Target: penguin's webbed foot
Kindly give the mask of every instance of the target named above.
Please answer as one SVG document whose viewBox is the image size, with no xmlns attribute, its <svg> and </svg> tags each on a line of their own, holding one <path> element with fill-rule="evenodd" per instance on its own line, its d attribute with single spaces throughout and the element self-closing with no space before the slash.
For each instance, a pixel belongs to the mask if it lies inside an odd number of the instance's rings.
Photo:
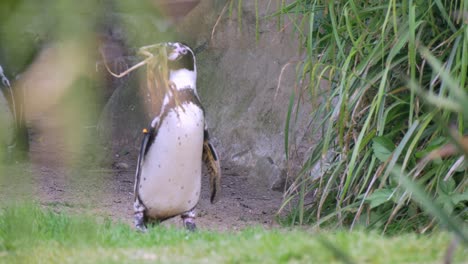
<svg viewBox="0 0 468 264">
<path fill-rule="evenodd" d="M 138 231 L 142 233 L 146 233 L 147 231 L 147 227 L 143 224 L 136 224 L 135 227 L 137 230 Z"/>
<path fill-rule="evenodd" d="M 187 219 L 182 220 L 184 221 L 184 226 L 187 230 L 192 232 L 196 231 L 197 228 L 193 218 L 189 219 L 185 218 Z"/>
<path fill-rule="evenodd" d="M 182 221 L 183 219 L 183 224 L 186 229 L 193 232 L 194 230 L 195 232 L 197 228 L 195 222 L 195 217 L 196 215 L 194 209 L 191 210 L 181 215 Z"/>
<path fill-rule="evenodd" d="M 143 233 L 145 233 L 147 232 L 147 228 L 145 224 L 144 217 L 144 213 L 142 212 L 137 212 L 136 214 L 135 212 L 134 218 L 135 228 L 139 231 Z"/>
</svg>

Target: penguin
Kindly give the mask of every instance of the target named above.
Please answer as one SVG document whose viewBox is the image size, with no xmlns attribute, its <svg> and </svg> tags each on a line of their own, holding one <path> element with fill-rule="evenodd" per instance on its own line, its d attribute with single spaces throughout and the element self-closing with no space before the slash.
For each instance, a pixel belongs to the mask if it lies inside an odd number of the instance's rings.
<svg viewBox="0 0 468 264">
<path fill-rule="evenodd" d="M 159 114 L 151 122 L 149 128 L 143 130 L 143 138 L 137 163 L 134 190 L 135 195 L 134 206 L 134 222 L 137 230 L 145 232 L 148 221 L 162 221 L 180 215 L 185 228 L 191 231 L 196 230 L 195 217 L 195 208 L 200 198 L 201 186 L 202 165 L 204 161 L 210 178 L 210 199 L 212 203 L 216 201 L 220 191 L 220 181 L 221 175 L 219 158 L 215 149 L 210 140 L 205 118 L 205 113 L 197 92 L 196 82 L 197 76 L 195 54 L 186 44 L 169 42 L 164 44 L 167 54 L 167 83 L 172 87 L 167 87 Z"/>
</svg>

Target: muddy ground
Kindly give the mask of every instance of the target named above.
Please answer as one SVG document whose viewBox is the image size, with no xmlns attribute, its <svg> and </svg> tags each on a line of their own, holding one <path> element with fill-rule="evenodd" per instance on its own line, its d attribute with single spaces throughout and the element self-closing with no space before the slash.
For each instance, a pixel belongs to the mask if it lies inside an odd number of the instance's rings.
<svg viewBox="0 0 468 264">
<path fill-rule="evenodd" d="M 45 207 L 51 208 L 55 211 L 75 214 L 86 214 L 109 218 L 116 222 L 120 221 L 132 225 L 133 217 L 132 205 L 135 162 L 134 158 L 123 159 L 119 157 L 119 166 L 97 166 L 92 161 L 93 157 L 72 166 L 67 164 L 64 158 L 73 154 L 66 151 L 66 141 L 61 135 L 62 128 L 58 120 L 48 115 L 32 123 L 30 131 L 30 162 L 18 164 L 2 172 L 4 176 L 0 182 L 0 198 L 4 201 L 16 199 L 32 198 Z M 203 178 L 202 193 L 201 199 L 197 207 L 198 217 L 196 221 L 199 228 L 219 231 L 236 230 L 251 226 L 259 226 L 270 227 L 279 225 L 275 222 L 277 212 L 282 200 L 282 193 L 249 184 L 246 173 L 223 165 L 222 169 L 223 173 L 221 198 L 215 205 L 209 202 L 208 178 L 206 173 Z M 182 226 L 179 216 L 165 222 L 164 225 L 171 225 Z M 111 152 L 104 155 L 116 155 Z"/>
</svg>

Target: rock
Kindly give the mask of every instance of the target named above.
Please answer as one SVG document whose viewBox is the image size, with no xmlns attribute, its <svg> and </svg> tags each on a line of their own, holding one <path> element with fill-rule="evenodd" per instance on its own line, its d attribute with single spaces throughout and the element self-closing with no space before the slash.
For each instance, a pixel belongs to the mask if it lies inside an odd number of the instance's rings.
<svg viewBox="0 0 468 264">
<path fill-rule="evenodd" d="M 189 35 L 187 41 L 199 46 L 207 46 L 197 54 L 198 70 L 198 88 L 201 99 L 206 109 L 208 125 L 213 139 L 225 166 L 244 167 L 248 173 L 249 182 L 255 183 L 262 187 L 283 191 L 286 174 L 286 162 L 284 142 L 284 133 L 290 95 L 299 89 L 295 67 L 301 55 L 298 51 L 299 44 L 293 35 L 292 26 L 279 33 L 276 19 L 260 21 L 258 43 L 256 39 L 255 18 L 255 7 L 253 1 L 244 1 L 242 19 L 239 25 L 236 13 L 229 18 L 227 13 L 218 21 L 212 39 L 213 27 L 217 20 L 220 12 L 209 12 L 209 7 L 215 6 L 214 1 L 205 0 L 192 13 L 202 13 L 207 15 L 201 17 L 191 14 L 181 25 L 205 25 L 204 31 L 200 26 L 190 30 L 196 31 L 197 35 Z M 306 133 L 311 108 L 306 99 L 296 113 L 290 127 L 290 145 L 297 151 L 290 163 L 290 171 L 293 175 L 302 163 L 303 153 L 307 151 L 304 146 L 310 147 L 309 139 Z M 259 2 L 259 10 L 267 10 L 266 3 Z M 261 11 L 260 17 L 272 12 L 271 8 L 270 11 Z"/>
<path fill-rule="evenodd" d="M 249 179 L 253 179 L 257 182 L 262 182 L 263 180 L 262 186 L 268 186 L 270 189 L 278 191 L 283 191 L 285 186 L 285 172 L 281 168 L 276 165 L 270 157 L 259 157 L 255 165 L 253 170 L 256 175 Z"/>
<path fill-rule="evenodd" d="M 117 162 L 113 164 L 113 167 L 120 170 L 128 170 L 130 167 L 127 163 L 123 162 Z"/>
<path fill-rule="evenodd" d="M 123 155 L 128 151 L 130 158 L 136 161 L 142 136 L 142 129 L 148 125 L 149 120 L 140 102 L 143 101 L 138 88 L 138 74 L 134 73 L 118 86 L 105 106 L 100 118 L 98 129 L 101 139 L 108 146 L 108 150 L 117 158 Z"/>
</svg>

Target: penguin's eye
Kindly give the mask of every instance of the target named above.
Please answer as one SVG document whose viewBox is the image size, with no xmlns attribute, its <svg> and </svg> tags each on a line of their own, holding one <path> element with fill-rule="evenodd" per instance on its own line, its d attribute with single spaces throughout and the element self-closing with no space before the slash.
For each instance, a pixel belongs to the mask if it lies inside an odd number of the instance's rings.
<svg viewBox="0 0 468 264">
<path fill-rule="evenodd" d="M 187 54 L 187 49 L 182 49 L 181 52 L 184 56 L 185 55 Z"/>
</svg>

